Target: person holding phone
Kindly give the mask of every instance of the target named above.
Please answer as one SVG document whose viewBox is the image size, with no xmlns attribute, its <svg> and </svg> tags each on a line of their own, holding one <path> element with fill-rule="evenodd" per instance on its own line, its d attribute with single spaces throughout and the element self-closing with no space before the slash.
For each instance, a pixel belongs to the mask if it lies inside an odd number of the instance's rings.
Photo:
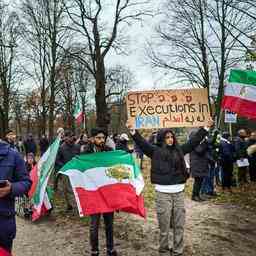
<svg viewBox="0 0 256 256">
<path fill-rule="evenodd" d="M 25 167 L 25 163 L 20 154 L 16 150 L 12 149 L 10 145 L 0 139 L 0 247 L 11 253 L 13 241 L 15 237 L 16 233 L 15 212 L 15 197 L 23 195 L 28 192 L 31 186 L 31 181 L 28 173 Z"/>
</svg>

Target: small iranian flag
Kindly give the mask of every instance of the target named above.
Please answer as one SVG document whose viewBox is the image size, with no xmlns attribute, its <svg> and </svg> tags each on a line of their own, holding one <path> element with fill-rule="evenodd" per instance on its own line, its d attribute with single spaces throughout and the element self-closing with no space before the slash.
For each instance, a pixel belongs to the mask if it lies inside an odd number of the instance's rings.
<svg viewBox="0 0 256 256">
<path fill-rule="evenodd" d="M 132 155 L 120 150 L 116 151 L 102 152 L 81 155 L 74 158 L 63 167 L 60 172 L 61 173 L 68 176 L 74 192 L 80 216 L 111 212 L 118 210 L 139 215 L 145 217 L 144 199 L 141 195 L 144 185 L 143 177 Z"/>
<path fill-rule="evenodd" d="M 75 107 L 74 116 L 76 120 L 77 125 L 79 126 L 82 122 L 84 117 L 83 113 L 79 100 L 77 100 Z"/>
<path fill-rule="evenodd" d="M 38 219 L 42 216 L 46 214 L 52 207 L 51 202 L 50 204 L 51 194 L 49 188 L 47 188 L 48 181 L 51 174 L 54 168 L 56 156 L 59 148 L 60 141 L 60 137 L 57 138 L 53 143 L 43 155 L 38 162 L 31 171 L 30 176 L 32 182 L 32 186 L 29 192 L 29 196 L 31 199 L 33 207 L 32 220 L 34 221 Z"/>
<path fill-rule="evenodd" d="M 241 116 L 254 119 L 256 116 L 256 72 L 252 71 L 244 70 L 231 70 L 229 81 L 225 89 L 224 96 L 222 103 L 222 108 L 227 109 L 236 113 Z"/>
</svg>

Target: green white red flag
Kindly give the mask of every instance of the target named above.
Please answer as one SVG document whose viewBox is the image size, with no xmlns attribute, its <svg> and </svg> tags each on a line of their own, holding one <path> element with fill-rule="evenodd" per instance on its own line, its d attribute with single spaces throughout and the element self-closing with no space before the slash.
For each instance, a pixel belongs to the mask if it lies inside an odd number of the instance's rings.
<svg viewBox="0 0 256 256">
<path fill-rule="evenodd" d="M 74 115 L 75 119 L 78 126 L 83 122 L 84 115 L 82 110 L 81 105 L 78 99 L 75 106 Z"/>
<path fill-rule="evenodd" d="M 144 186 L 144 182 L 140 170 L 131 154 L 117 150 L 119 151 L 101 152 L 81 155 L 74 158 L 63 167 L 59 172 L 68 176 L 75 195 L 76 200 L 80 216 L 111 212 L 118 210 L 139 215 L 140 216 L 145 217 L 144 201 L 141 193 Z"/>
<path fill-rule="evenodd" d="M 256 72 L 247 70 L 231 70 L 228 83 L 225 89 L 224 93 L 224 97 L 222 101 L 222 109 L 227 109 L 238 114 L 240 116 L 249 118 L 254 119 L 256 118 Z"/>
<path fill-rule="evenodd" d="M 33 209 L 32 217 L 33 222 L 38 219 L 44 215 L 52 208 L 51 202 L 51 196 L 50 189 L 47 187 L 49 178 L 54 168 L 56 157 L 59 148 L 60 142 L 60 137 L 56 137 L 58 138 L 52 143 L 48 149 L 42 156 L 38 162 L 33 168 L 30 173 L 30 177 L 32 181 L 32 186 L 29 192 L 29 196 L 32 202 L 32 211 Z"/>
</svg>

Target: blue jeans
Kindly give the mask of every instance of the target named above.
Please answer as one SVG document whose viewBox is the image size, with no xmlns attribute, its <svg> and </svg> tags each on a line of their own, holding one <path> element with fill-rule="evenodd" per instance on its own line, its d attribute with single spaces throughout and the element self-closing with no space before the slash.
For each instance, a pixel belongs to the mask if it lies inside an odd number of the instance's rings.
<svg viewBox="0 0 256 256">
<path fill-rule="evenodd" d="M 210 166 L 208 174 L 208 176 L 204 177 L 201 189 L 201 193 L 204 194 L 213 194 L 214 192 L 214 182 L 215 172 L 215 168 L 214 166 Z"/>
</svg>

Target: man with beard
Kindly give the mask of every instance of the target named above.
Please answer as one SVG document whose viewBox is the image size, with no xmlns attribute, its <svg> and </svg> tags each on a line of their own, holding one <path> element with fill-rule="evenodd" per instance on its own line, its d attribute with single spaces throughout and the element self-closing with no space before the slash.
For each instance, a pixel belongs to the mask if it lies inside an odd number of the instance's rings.
<svg viewBox="0 0 256 256">
<path fill-rule="evenodd" d="M 106 142 L 107 134 L 105 130 L 101 128 L 93 128 L 91 131 L 91 135 L 90 142 L 86 145 L 81 153 L 84 154 L 96 153 L 97 152 L 111 151 L 111 147 L 110 149 L 107 145 L 106 147 Z M 106 239 L 107 251 L 107 256 L 117 256 L 117 252 L 114 248 L 113 235 L 113 228 L 114 212 L 110 212 L 108 213 L 104 213 L 103 215 L 105 226 Z M 94 214 L 90 216 L 90 238 L 91 252 L 91 256 L 98 256 L 99 254 L 99 247 L 98 232 L 101 215 L 102 214 Z"/>
</svg>

